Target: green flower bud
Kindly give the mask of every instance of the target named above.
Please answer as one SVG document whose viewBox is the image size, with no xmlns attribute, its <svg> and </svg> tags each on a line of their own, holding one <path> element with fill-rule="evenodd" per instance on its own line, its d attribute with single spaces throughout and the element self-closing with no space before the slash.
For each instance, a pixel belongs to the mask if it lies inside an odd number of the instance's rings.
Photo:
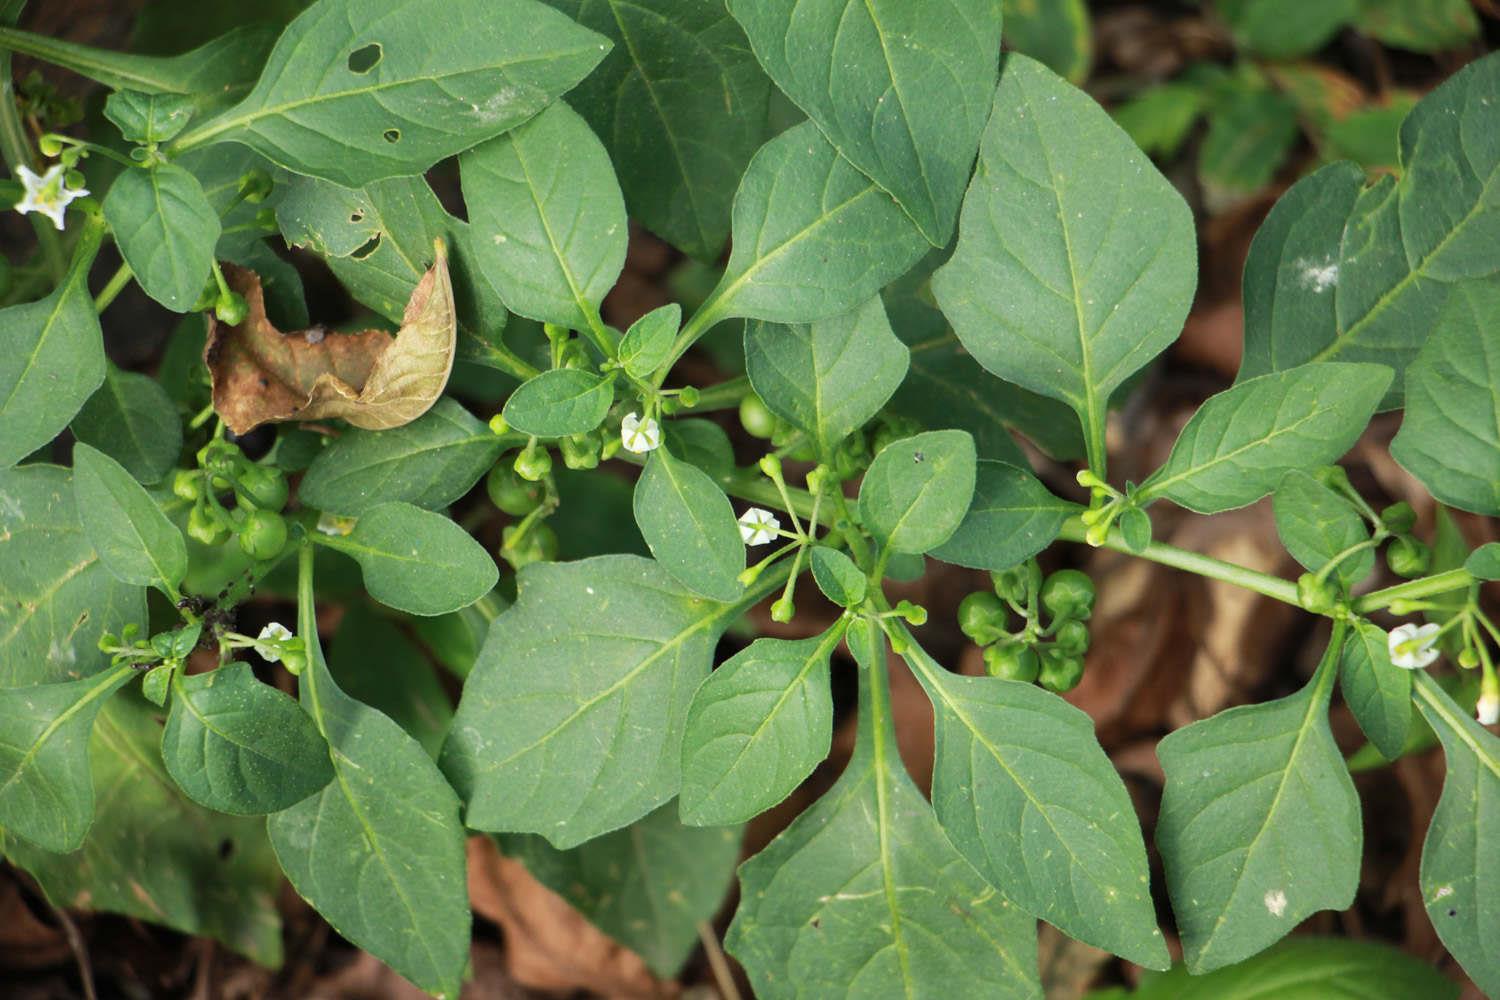
<svg viewBox="0 0 1500 1000">
<path fill-rule="evenodd" d="M 1058 629 L 1054 637 L 1055 644 L 1060 650 L 1071 655 L 1079 656 L 1088 651 L 1090 643 L 1090 632 L 1088 626 L 1081 621 L 1071 620 L 1063 623 Z"/>
<path fill-rule="evenodd" d="M 1390 505 L 1380 512 L 1380 521 L 1388 531 L 1400 535 L 1409 534 L 1414 528 L 1416 521 L 1416 513 L 1409 503 L 1403 501 Z"/>
<path fill-rule="evenodd" d="M 1051 615 L 1053 619 L 1086 619 L 1091 615 L 1095 597 L 1095 589 L 1092 580 L 1082 571 L 1067 569 L 1055 572 L 1047 578 L 1041 589 L 1041 601 L 1043 606 Z"/>
<path fill-rule="evenodd" d="M 307 656 L 305 651 L 301 649 L 284 648 L 281 653 L 279 662 L 286 670 L 294 676 L 300 676 L 307 664 Z"/>
<path fill-rule="evenodd" d="M 1458 660 L 1459 666 L 1468 669 L 1474 669 L 1478 664 L 1479 660 L 1476 651 L 1471 647 L 1466 647 L 1459 653 Z"/>
<path fill-rule="evenodd" d="M 893 610 L 910 625 L 919 626 L 925 624 L 928 618 L 928 614 L 925 608 L 908 600 L 901 600 Z"/>
<path fill-rule="evenodd" d="M 746 432 L 756 438 L 769 439 L 775 431 L 775 418 L 756 394 L 750 392 L 741 401 L 739 409 L 739 419 Z"/>
<path fill-rule="evenodd" d="M 795 608 L 790 596 L 784 596 L 773 602 L 771 606 L 771 618 L 778 623 L 787 623 L 793 620 L 795 613 Z"/>
<path fill-rule="evenodd" d="M 243 322 L 248 312 L 248 306 L 244 297 L 233 291 L 219 297 L 215 305 L 215 315 L 218 321 L 230 326 L 236 326 Z"/>
<path fill-rule="evenodd" d="M 957 617 L 961 631 L 978 645 L 988 645 L 995 642 L 1004 634 L 1009 612 L 1007 607 L 995 594 L 988 592 L 975 592 L 966 596 L 958 606 Z"/>
<path fill-rule="evenodd" d="M 1426 544 L 1408 534 L 1395 539 L 1386 550 L 1386 562 L 1394 574 L 1408 578 L 1414 578 L 1427 572 L 1431 559 L 1431 550 Z"/>
<path fill-rule="evenodd" d="M 1027 683 L 1035 682 L 1039 676 L 1040 660 L 1035 650 L 1019 642 L 1001 642 L 984 649 L 984 660 L 987 673 L 993 677 Z"/>
<path fill-rule="evenodd" d="M 505 434 L 510 430 L 510 426 L 502 414 L 498 413 L 490 418 L 489 425 L 491 432 L 497 435 L 501 435 Z"/>
<path fill-rule="evenodd" d="M 1054 647 L 1044 651 L 1038 680 L 1044 688 L 1060 694 L 1071 690 L 1077 686 L 1081 680 L 1084 672 L 1084 661 L 1080 656 L 1070 655 Z"/>
<path fill-rule="evenodd" d="M 547 448 L 538 446 L 534 442 L 519 453 L 514 463 L 514 469 L 520 477 L 532 482 L 539 482 L 549 474 L 552 468 L 552 460 Z"/>
<path fill-rule="evenodd" d="M 46 157 L 58 157 L 64 145 L 56 135 L 49 133 L 40 137 L 37 142 L 39 152 Z"/>
<path fill-rule="evenodd" d="M 1337 587 L 1331 580 L 1325 579 L 1319 580 L 1315 573 L 1304 573 L 1297 580 L 1297 590 L 1299 603 L 1307 610 L 1315 614 L 1327 614 L 1336 606 L 1340 595 Z"/>
<path fill-rule="evenodd" d="M 691 386 L 681 388 L 678 397 L 684 407 L 692 408 L 697 406 L 700 398 L 700 394 L 698 389 Z"/>
</svg>

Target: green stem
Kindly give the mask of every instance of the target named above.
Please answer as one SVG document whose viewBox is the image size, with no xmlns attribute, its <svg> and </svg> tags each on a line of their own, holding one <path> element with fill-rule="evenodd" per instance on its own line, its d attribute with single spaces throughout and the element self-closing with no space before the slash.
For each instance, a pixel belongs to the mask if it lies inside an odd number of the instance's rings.
<svg viewBox="0 0 1500 1000">
<path fill-rule="evenodd" d="M 739 376 L 707 388 L 700 390 L 698 402 L 687 412 L 698 413 L 735 408 L 750 389 L 748 376 Z"/>
<path fill-rule="evenodd" d="M 1291 605 L 1301 607 L 1294 582 L 1201 554 L 1162 543 L 1153 541 L 1141 552 L 1133 552 L 1126 544 L 1119 530 L 1114 528 L 1105 541 L 1103 547 L 1217 580 L 1230 583 Z M 1059 536 L 1066 541 L 1083 542 L 1086 528 L 1078 517 L 1066 521 Z"/>
<path fill-rule="evenodd" d="M 686 351 L 709 329 L 722 318 L 719 314 L 719 305 L 723 300 L 717 288 L 681 329 L 666 362 L 659 369 L 654 380 L 654 386 L 659 389 L 671 369 Z"/>
<path fill-rule="evenodd" d="M 96 313 L 102 314 L 128 284 L 133 277 L 133 273 L 128 264 L 123 262 L 95 298 L 94 302 Z"/>
<path fill-rule="evenodd" d="M 1387 608 L 1393 601 L 1400 599 L 1420 599 L 1425 597 L 1449 593 L 1469 586 L 1474 578 L 1464 568 L 1458 568 L 1372 592 L 1358 599 L 1354 604 L 1354 610 L 1360 613 Z"/>
<path fill-rule="evenodd" d="M 18 111 L 14 86 L 11 55 L 8 51 L 0 55 L 0 151 L 11 174 L 16 177 L 16 167 L 23 165 L 35 170 L 38 165 Z M 60 281 L 67 271 L 67 261 L 58 232 L 51 222 L 33 213 L 31 220 L 47 270 L 54 282 Z M 0 26 L 0 34 L 11 30 Z"/>
<path fill-rule="evenodd" d="M 1107 481 L 1107 446 L 1106 441 L 1107 425 L 1105 417 L 1108 411 L 1107 402 L 1092 399 L 1088 418 L 1084 420 L 1086 441 L 1086 457 L 1089 468 L 1101 481 Z"/>
</svg>

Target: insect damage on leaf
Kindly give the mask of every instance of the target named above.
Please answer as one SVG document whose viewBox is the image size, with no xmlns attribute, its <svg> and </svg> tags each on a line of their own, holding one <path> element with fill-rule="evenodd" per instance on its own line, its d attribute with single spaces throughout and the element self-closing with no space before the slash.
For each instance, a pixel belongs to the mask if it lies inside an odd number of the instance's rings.
<svg viewBox="0 0 1500 1000">
<path fill-rule="evenodd" d="M 383 430 L 405 425 L 425 413 L 442 394 L 453 364 L 456 335 L 455 307 L 444 244 L 436 241 L 433 263 L 412 292 L 396 337 L 378 329 L 349 334 L 326 333 L 317 327 L 288 334 L 278 330 L 267 320 L 260 276 L 248 269 L 225 266 L 225 277 L 232 289 L 245 297 L 249 309 L 244 320 L 234 327 L 218 323 L 211 314 L 204 358 L 212 377 L 212 399 L 215 410 L 231 431 L 241 435 L 264 423 L 339 418 L 361 429 Z"/>
</svg>

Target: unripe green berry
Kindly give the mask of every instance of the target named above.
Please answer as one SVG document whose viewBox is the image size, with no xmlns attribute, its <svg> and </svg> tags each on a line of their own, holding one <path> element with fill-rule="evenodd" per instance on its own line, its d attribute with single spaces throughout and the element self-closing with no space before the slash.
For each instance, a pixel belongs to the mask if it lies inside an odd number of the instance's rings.
<svg viewBox="0 0 1500 1000">
<path fill-rule="evenodd" d="M 552 468 L 552 460 L 550 454 L 546 448 L 532 444 L 518 454 L 514 464 L 515 471 L 522 478 L 532 482 L 539 482 L 549 474 Z"/>
<path fill-rule="evenodd" d="M 563 438 L 560 444 L 560 452 L 566 467 L 575 470 L 584 470 L 596 468 L 600 461 L 600 441 L 597 435 L 590 433 Z"/>
<path fill-rule="evenodd" d="M 267 510 L 254 510 L 248 514 L 239 529 L 239 544 L 246 554 L 257 560 L 269 560 L 279 555 L 287 543 L 288 531 L 285 519 L 278 513 Z"/>
<path fill-rule="evenodd" d="M 1090 643 L 1090 632 L 1088 626 L 1081 621 L 1071 620 L 1063 623 L 1058 629 L 1054 637 L 1055 644 L 1060 650 L 1073 655 L 1081 655 L 1088 650 Z"/>
<path fill-rule="evenodd" d="M 1333 610 L 1339 598 L 1338 587 L 1328 579 L 1319 579 L 1315 573 L 1304 573 L 1298 578 L 1297 585 L 1298 601 L 1307 610 L 1315 614 L 1326 614 Z"/>
<path fill-rule="evenodd" d="M 1027 588 L 1029 575 L 1027 567 L 1023 564 L 1006 570 L 991 572 L 991 579 L 994 590 L 999 597 L 1021 604 L 1027 600 Z"/>
<path fill-rule="evenodd" d="M 289 489 L 285 475 L 275 468 L 253 464 L 249 464 L 240 475 L 235 485 L 237 501 L 242 505 L 270 511 L 279 511 L 287 504 Z"/>
<path fill-rule="evenodd" d="M 1392 572 L 1402 577 L 1413 578 L 1426 573 L 1431 561 L 1431 550 L 1427 545 L 1414 537 L 1404 535 L 1397 538 L 1391 543 L 1386 552 L 1387 562 Z"/>
<path fill-rule="evenodd" d="M 1403 501 L 1390 505 L 1380 512 L 1381 523 L 1390 532 L 1400 535 L 1411 533 L 1416 524 L 1416 513 L 1409 503 Z"/>
<path fill-rule="evenodd" d="M 995 594 L 988 592 L 975 592 L 966 596 L 958 606 L 957 617 L 961 631 L 978 645 L 990 645 L 1004 634 L 1008 616 L 1008 608 Z"/>
<path fill-rule="evenodd" d="M 1027 683 L 1035 682 L 1039 676 L 1040 660 L 1035 650 L 1019 642 L 1002 642 L 988 647 L 984 651 L 984 660 L 987 673 L 993 677 Z"/>
<path fill-rule="evenodd" d="M 750 435 L 762 439 L 769 439 L 775 431 L 776 420 L 757 395 L 749 393 L 742 399 L 739 409 L 739 416 L 741 424 Z"/>
<path fill-rule="evenodd" d="M 1466 647 L 1459 653 L 1458 660 L 1459 666 L 1468 669 L 1474 669 L 1478 664 L 1479 660 L 1476 651 L 1471 647 Z"/>
<path fill-rule="evenodd" d="M 219 522 L 210 512 L 206 504 L 200 504 L 190 511 L 187 524 L 187 534 L 201 544 L 208 546 L 218 546 L 226 542 L 230 534 L 228 527 Z"/>
<path fill-rule="evenodd" d="M 57 136 L 49 133 L 40 137 L 37 142 L 39 151 L 43 156 L 50 157 L 57 157 L 61 152 L 63 147 L 61 142 Z"/>
<path fill-rule="evenodd" d="M 1041 603 L 1054 619 L 1086 619 L 1091 615 L 1095 597 L 1095 590 L 1092 580 L 1084 573 L 1078 570 L 1067 569 L 1054 572 L 1041 587 Z"/>
<path fill-rule="evenodd" d="M 790 597 L 782 597 L 773 602 L 771 606 L 771 618 L 778 623 L 788 623 L 795 617 L 795 607 Z"/>
<path fill-rule="evenodd" d="M 691 386 L 681 388 L 678 397 L 684 407 L 689 408 L 697 407 L 700 397 L 699 389 Z"/>
<path fill-rule="evenodd" d="M 502 464 L 497 464 L 490 471 L 486 480 L 486 489 L 492 501 L 502 512 L 515 517 L 525 516 L 537 508 L 542 502 L 543 490 L 540 485 L 523 480 L 514 469 Z"/>
<path fill-rule="evenodd" d="M 1081 680 L 1084 672 L 1084 661 L 1081 657 L 1064 653 L 1054 647 L 1044 651 L 1038 679 L 1041 685 L 1045 688 L 1059 694 L 1069 691 L 1076 687 Z"/>
<path fill-rule="evenodd" d="M 176 471 L 173 480 L 172 489 L 175 496 L 181 499 L 189 501 L 197 501 L 203 494 L 203 484 L 201 472 L 185 469 Z"/>
<path fill-rule="evenodd" d="M 236 326 L 243 322 L 248 312 L 248 306 L 244 297 L 233 291 L 219 297 L 215 305 L 215 315 L 218 321 L 230 326 Z"/>
</svg>

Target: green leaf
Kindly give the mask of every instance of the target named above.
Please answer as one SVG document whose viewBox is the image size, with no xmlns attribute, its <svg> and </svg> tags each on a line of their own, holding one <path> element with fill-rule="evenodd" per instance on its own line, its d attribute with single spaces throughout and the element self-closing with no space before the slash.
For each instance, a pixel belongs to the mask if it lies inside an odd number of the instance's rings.
<svg viewBox="0 0 1500 1000">
<path fill-rule="evenodd" d="M 1381 365 L 1325 363 L 1306 365 L 1244 381 L 1208 399 L 1183 428 L 1166 463 L 1143 483 L 1137 496 L 1141 503 L 1164 497 L 1199 513 L 1212 513 L 1244 506 L 1272 492 L 1288 472 L 1332 463 L 1348 451 L 1361 434 L 1391 382 L 1392 372 Z"/>
<path fill-rule="evenodd" d="M 106 366 L 98 317 L 87 284 L 87 273 L 97 251 L 103 227 L 98 223 L 86 225 L 74 251 L 74 263 L 60 285 L 43 300 L 0 309 L 0 328 L 9 331 L 6 350 L 0 352 L 0 468 L 9 468 L 44 445 L 63 430 L 105 378 Z"/>
<path fill-rule="evenodd" d="M 840 607 L 854 608 L 862 604 L 866 596 L 868 584 L 864 574 L 846 554 L 826 545 L 815 545 L 810 549 L 809 562 L 816 584 L 825 597 Z"/>
<path fill-rule="evenodd" d="M 164 142 L 176 136 L 186 127 L 194 113 L 194 102 L 190 97 L 180 94 L 154 94 L 131 90 L 123 90 L 110 94 L 105 100 L 103 114 L 116 126 L 127 141 L 143 144 Z"/>
<path fill-rule="evenodd" d="M 158 381 L 148 376 L 124 371 L 110 365 L 103 383 L 72 420 L 71 429 L 77 440 L 96 448 L 117 461 L 138 481 L 147 484 L 157 483 L 175 466 L 182 447 L 182 430 L 176 407 Z"/>
<path fill-rule="evenodd" d="M 472 829 L 540 833 L 559 848 L 571 847 L 637 820 L 678 793 L 683 726 L 694 689 L 708 673 L 718 635 L 766 589 L 756 589 L 734 605 L 720 605 L 684 591 L 657 563 L 635 556 L 611 555 L 567 563 L 534 563 L 518 573 L 518 601 L 496 619 L 464 690 L 440 763 L 467 803 L 465 822 Z"/>
<path fill-rule="evenodd" d="M 1500 580 L 1500 542 L 1490 542 L 1479 547 L 1470 554 L 1464 564 L 1464 568 L 1474 577 L 1484 580 Z"/>
<path fill-rule="evenodd" d="M 120 582 L 104 568 L 78 521 L 69 470 L 34 464 L 0 472 L 0 688 L 19 687 L 71 680 L 93 674 L 107 666 L 110 658 L 96 647 L 104 631 L 120 632 L 126 625 L 146 625 L 145 593 L 141 588 Z"/>
<path fill-rule="evenodd" d="M 285 168 L 354 187 L 387 177 L 411 175 L 526 121 L 583 78 L 609 50 L 609 42 L 535 0 L 419 0 L 392 9 L 384 0 L 322 0 L 293 21 L 280 36 L 254 88 L 238 105 L 178 138 L 179 148 L 226 141 L 244 143 Z"/>
<path fill-rule="evenodd" d="M 0 689 L 0 826 L 48 851 L 65 852 L 77 849 L 83 842 L 94 816 L 94 789 L 89 770 L 88 745 L 96 717 L 108 698 L 134 675 L 131 667 L 123 666 L 99 675 L 56 684 Z"/>
<path fill-rule="evenodd" d="M 742 31 L 720 3 L 651 0 L 547 0 L 579 22 L 609 38 L 615 47 L 568 98 L 603 142 L 618 173 L 627 208 L 633 218 L 688 255 L 709 263 L 718 257 L 729 233 L 731 201 L 738 180 L 764 137 L 770 82 L 753 57 Z"/>
<path fill-rule="evenodd" d="M 1500 287 L 1476 282 L 1455 289 L 1407 375 L 1406 411 L 1402 425 L 1391 445 L 1391 455 L 1426 486 L 1439 501 L 1472 512 L 1500 517 L 1500 344 L 1495 336 L 1495 318 L 1500 307 Z"/>
<path fill-rule="evenodd" d="M 112 699 L 98 717 L 89 750 L 93 785 L 98 790 L 94 824 L 79 851 L 57 855 L 12 838 L 3 844 L 6 857 L 32 874 L 53 904 L 73 910 L 118 913 L 170 927 L 189 935 L 212 937 L 261 964 L 275 969 L 282 961 L 281 925 L 276 902 L 283 880 L 266 837 L 264 820 L 215 814 L 187 800 L 165 772 L 157 746 L 161 734 L 158 708 L 125 693 Z"/>
<path fill-rule="evenodd" d="M 1354 623 L 1353 633 L 1343 647 L 1340 660 L 1340 681 L 1344 698 L 1365 734 L 1388 760 L 1395 760 L 1403 754 L 1411 727 L 1412 672 L 1395 666 L 1389 656 L 1387 632 L 1364 619 Z"/>
<path fill-rule="evenodd" d="M 319 646 L 310 575 L 311 561 L 304 556 L 304 577 L 299 588 L 298 633 L 308 644 L 308 664 L 300 679 L 302 704 L 327 740 L 335 778 L 321 792 L 268 819 L 267 829 L 278 860 L 294 888 L 347 940 L 368 951 L 426 992 L 456 999 L 469 956 L 471 920 L 467 895 L 465 841 L 458 799 L 423 748 L 385 715 L 349 697 L 334 683 Z"/>
<path fill-rule="evenodd" d="M 505 420 L 518 431 L 544 438 L 557 438 L 592 431 L 602 423 L 613 401 L 613 382 L 583 369 L 562 368 L 544 372 L 525 382 L 509 397 L 502 411 Z"/>
<path fill-rule="evenodd" d="M 1288 59 L 1309 54 L 1322 47 L 1347 23 L 1359 13 L 1362 0 L 1325 0 L 1312 4 L 1291 0 L 1219 0 L 1216 9 L 1229 26 L 1237 46 L 1254 54 L 1274 59 Z"/>
<path fill-rule="evenodd" d="M 930 551 L 934 557 L 949 563 L 976 569 L 1003 570 L 1015 566 L 1043 550 L 1057 538 L 1065 521 L 1081 510 L 1077 505 L 1057 498 L 1028 470 L 1005 463 L 980 459 L 977 464 L 976 484 L 971 505 L 957 528 L 947 541 Z"/>
<path fill-rule="evenodd" d="M 812 123 L 793 127 L 764 145 L 746 169 L 734 199 L 732 248 L 726 271 L 708 304 L 717 318 L 740 316 L 785 323 L 805 323 L 844 313 L 872 297 L 885 285 L 912 266 L 928 248 L 925 240 L 889 196 L 838 154 Z"/>
<path fill-rule="evenodd" d="M 1276 488 L 1273 500 L 1273 509 L 1278 534 L 1290 554 L 1308 571 L 1316 572 L 1347 550 L 1369 540 L 1371 536 L 1367 521 L 1348 500 L 1306 472 L 1297 470 L 1287 474 Z M 1375 552 L 1372 547 L 1342 559 L 1330 575 L 1331 579 L 1342 581 L 1347 589 L 1368 576 L 1374 567 Z"/>
<path fill-rule="evenodd" d="M 432 616 L 448 613 L 470 605 L 488 593 L 498 581 L 498 571 L 491 557 L 477 541 L 448 517 L 395 500 L 370 507 L 360 517 L 348 537 L 319 535 L 316 541 L 346 553 L 360 563 L 369 595 L 386 606 L 417 615 Z"/>
<path fill-rule="evenodd" d="M 219 219 L 197 179 L 186 170 L 169 162 L 146 169 L 126 169 L 116 178 L 103 202 L 104 213 L 122 255 L 144 292 L 175 312 L 187 312 L 194 306 L 210 276 L 215 247 L 221 231 Z"/>
<path fill-rule="evenodd" d="M 1196 81 L 1182 80 L 1146 87 L 1112 109 L 1114 119 L 1145 153 L 1164 158 L 1170 158 L 1176 155 L 1205 108 L 1207 89 Z"/>
<path fill-rule="evenodd" d="M 207 673 L 175 678 L 171 708 L 161 738 L 161 755 L 168 772 L 190 799 L 215 811 L 239 815 L 260 815 L 284 810 L 318 791 L 334 777 L 325 741 L 307 714 L 288 695 L 256 679 L 249 663 L 235 663 Z"/>
<path fill-rule="evenodd" d="M 155 586 L 172 597 L 186 574 L 188 566 L 185 541 L 180 531 L 168 520 L 151 497 L 118 462 L 82 443 L 75 445 L 73 487 L 80 522 L 108 571 L 126 583 Z"/>
<path fill-rule="evenodd" d="M 1322 168 L 1298 181 L 1277 201 L 1251 243 L 1243 280 L 1245 341 L 1239 380 L 1296 367 L 1310 360 L 1328 340 L 1327 333 L 1336 329 L 1341 245 L 1344 228 L 1362 188 L 1365 173 L 1354 163 L 1338 162 Z"/>
<path fill-rule="evenodd" d="M 1421 3 L 1411 3 L 1406 0 L 1361 0 L 1357 27 L 1379 41 L 1388 45 L 1420 52 L 1436 52 L 1459 47 L 1479 37 L 1481 29 L 1477 15 L 1468 0 L 1425 0 Z"/>
<path fill-rule="evenodd" d="M 1096 738 L 1091 718 L 1056 696 L 1027 683 L 950 674 L 914 644 L 905 657 L 933 703 L 936 715 L 936 757 L 931 800 L 939 822 L 963 856 L 1014 904 L 1074 937 L 1147 967 L 1165 969 L 1172 963 L 1154 917 L 1145 847 L 1129 793 Z"/>
<path fill-rule="evenodd" d="M 237 28 L 182 54 L 163 57 L 98 49 L 0 26 L 0 48 L 32 56 L 63 67 L 115 90 L 131 90 L 152 94 L 181 94 L 191 97 L 196 108 L 203 110 L 237 98 L 251 87 L 276 39 L 277 31 L 273 25 L 257 24 Z"/>
<path fill-rule="evenodd" d="M 670 803 L 629 826 L 564 852 L 552 847 L 541 837 L 530 835 L 501 837 L 503 851 L 521 861 L 535 878 L 567 900 L 593 924 L 641 956 L 658 976 L 674 977 L 699 944 L 699 924 L 712 920 L 727 892 L 739 854 L 742 831 L 740 827 L 703 829 L 682 825 Z"/>
<path fill-rule="evenodd" d="M 653 452 L 635 486 L 633 501 L 634 517 L 647 544 L 660 566 L 686 588 L 718 601 L 734 601 L 745 591 L 737 576 L 745 567 L 745 548 L 731 503 L 709 474 L 672 456 L 666 448 Z"/>
<path fill-rule="evenodd" d="M 1328 726 L 1327 711 L 1335 674 L 1332 649 L 1312 681 L 1297 694 L 1273 701 L 1234 708 L 1169 734 L 1157 749 L 1167 780 L 1156 838 L 1165 865 L 1167 884 L 1190 972 L 1200 974 L 1247 958 L 1284 936 L 1310 914 L 1321 909 L 1341 910 L 1352 904 L 1358 883 L 1362 841 L 1359 799 Z"/>
<path fill-rule="evenodd" d="M 1221 211 L 1256 195 L 1272 182 L 1300 134 L 1296 105 L 1284 95 L 1259 81 L 1245 81 L 1232 76 L 1208 116 L 1209 126 L 1198 154 L 1198 173 L 1209 210 Z"/>
<path fill-rule="evenodd" d="M 1435 1000 L 1457 1000 L 1460 987 L 1428 964 L 1392 946 L 1371 941 L 1337 937 L 1298 936 L 1284 940 L 1264 952 L 1241 963 L 1203 975 L 1191 975 L 1184 965 L 1177 965 L 1168 973 L 1143 977 L 1141 987 L 1121 1000 L 1267 1000 L 1326 1000 L 1331 997 L 1431 998 Z M 1089 1000 L 1103 1000 L 1092 992 Z"/>
<path fill-rule="evenodd" d="M 832 699 L 830 689 L 830 656 L 845 632 L 839 624 L 818 636 L 798 641 L 759 638 L 720 666 L 698 687 L 689 709 L 682 746 L 683 773 L 679 811 L 684 822 L 697 826 L 722 825 L 746 822 L 785 799 L 829 753 L 832 731 Z"/>
<path fill-rule="evenodd" d="M 667 423 L 664 429 L 664 446 L 675 456 L 705 471 L 717 481 L 724 482 L 731 477 L 735 469 L 733 446 L 723 428 L 710 420 L 702 418 L 676 418 Z"/>
<path fill-rule="evenodd" d="M 850 644 L 861 664 L 861 703 L 855 753 L 837 783 L 761 852 L 740 866 L 741 901 L 725 945 L 745 966 L 757 996 L 765 1000 L 798 997 L 866 996 L 1040 998 L 1033 921 L 983 880 L 953 847 L 897 755 L 890 715 L 883 639 L 874 623 L 859 622 L 850 633 Z"/>
<path fill-rule="evenodd" d="M 771 411 L 807 433 L 824 460 L 829 460 L 840 442 L 878 413 L 906 376 L 909 352 L 893 333 L 879 295 L 846 313 L 809 324 L 787 325 L 759 322 L 746 323 L 744 335 L 747 373 L 753 388 Z"/>
<path fill-rule="evenodd" d="M 1081 84 L 1088 74 L 1092 57 L 1092 43 L 1089 10 L 1084 0 L 1004 0 L 1004 40 L 1009 47 L 1045 64 L 1054 72 L 1075 84 Z"/>
<path fill-rule="evenodd" d="M 644 314 L 630 326 L 618 348 L 618 360 L 628 374 L 637 379 L 646 379 L 671 359 L 671 350 L 681 323 L 681 305 L 670 303 Z"/>
<path fill-rule="evenodd" d="M 348 430 L 318 454 L 299 484 L 298 495 L 303 504 L 328 512 L 356 517 L 382 502 L 403 501 L 428 510 L 441 510 L 467 493 L 500 456 L 501 440 L 452 398 L 442 397 L 429 411 L 410 423 L 385 431 Z"/>
<path fill-rule="evenodd" d="M 1119 525 L 1122 538 L 1127 548 L 1131 553 L 1139 555 L 1145 551 L 1152 541 L 1152 524 L 1149 512 L 1139 507 L 1129 506 L 1120 514 Z"/>
<path fill-rule="evenodd" d="M 728 8 L 745 29 L 758 60 L 782 91 L 807 113 L 840 152 L 897 200 L 933 246 L 948 244 L 986 118 L 996 78 L 1002 14 L 1000 0 L 951 0 L 917 7 L 890 0 L 729 0 Z"/>
<path fill-rule="evenodd" d="M 524 316 L 580 330 L 599 326 L 598 307 L 618 278 L 624 263 L 628 231 L 625 207 L 607 152 L 580 115 L 559 101 L 523 125 L 464 154 L 460 159 L 463 191 L 475 237 L 474 249 L 478 266 L 491 273 L 508 308 Z"/>
<path fill-rule="evenodd" d="M 1106 405 L 1112 391 L 1177 338 L 1194 294 L 1196 237 L 1191 213 L 1175 189 L 1094 101 L 1029 58 L 1007 55 L 980 154 L 980 164 L 964 202 L 957 250 L 933 278 L 933 293 L 966 348 L 986 370 L 1032 391 L 1067 402 L 1080 415 L 1092 453 L 1101 451 Z"/>
<path fill-rule="evenodd" d="M 865 527 L 893 551 L 920 554 L 936 548 L 952 536 L 966 515 L 975 492 L 976 460 L 972 438 L 964 431 L 948 430 L 923 433 L 888 444 L 873 460 L 861 483 L 859 495 L 860 516 Z"/>
<path fill-rule="evenodd" d="M 1447 767 L 1442 794 L 1424 843 L 1420 877 L 1424 905 L 1444 944 L 1484 994 L 1500 993 L 1500 957 L 1492 946 L 1500 929 L 1500 899 L 1495 890 L 1500 881 L 1499 859 L 1487 834 L 1500 820 L 1500 741 L 1461 710 L 1425 673 L 1416 677 L 1421 696 L 1416 704 L 1443 744 Z"/>
<path fill-rule="evenodd" d="M 453 714 L 452 704 L 424 654 L 400 628 L 364 603 L 355 603 L 346 611 L 332 645 L 328 659 L 330 672 L 345 693 L 387 716 L 421 744 L 430 757 L 437 757 Z M 470 638 L 460 612 L 448 618 L 433 618 L 414 623 L 424 642 L 454 656 L 452 647 Z M 427 623 L 449 624 L 454 629 L 436 638 L 420 628 Z M 470 666 L 478 648 L 477 640 L 461 656 Z"/>
</svg>

